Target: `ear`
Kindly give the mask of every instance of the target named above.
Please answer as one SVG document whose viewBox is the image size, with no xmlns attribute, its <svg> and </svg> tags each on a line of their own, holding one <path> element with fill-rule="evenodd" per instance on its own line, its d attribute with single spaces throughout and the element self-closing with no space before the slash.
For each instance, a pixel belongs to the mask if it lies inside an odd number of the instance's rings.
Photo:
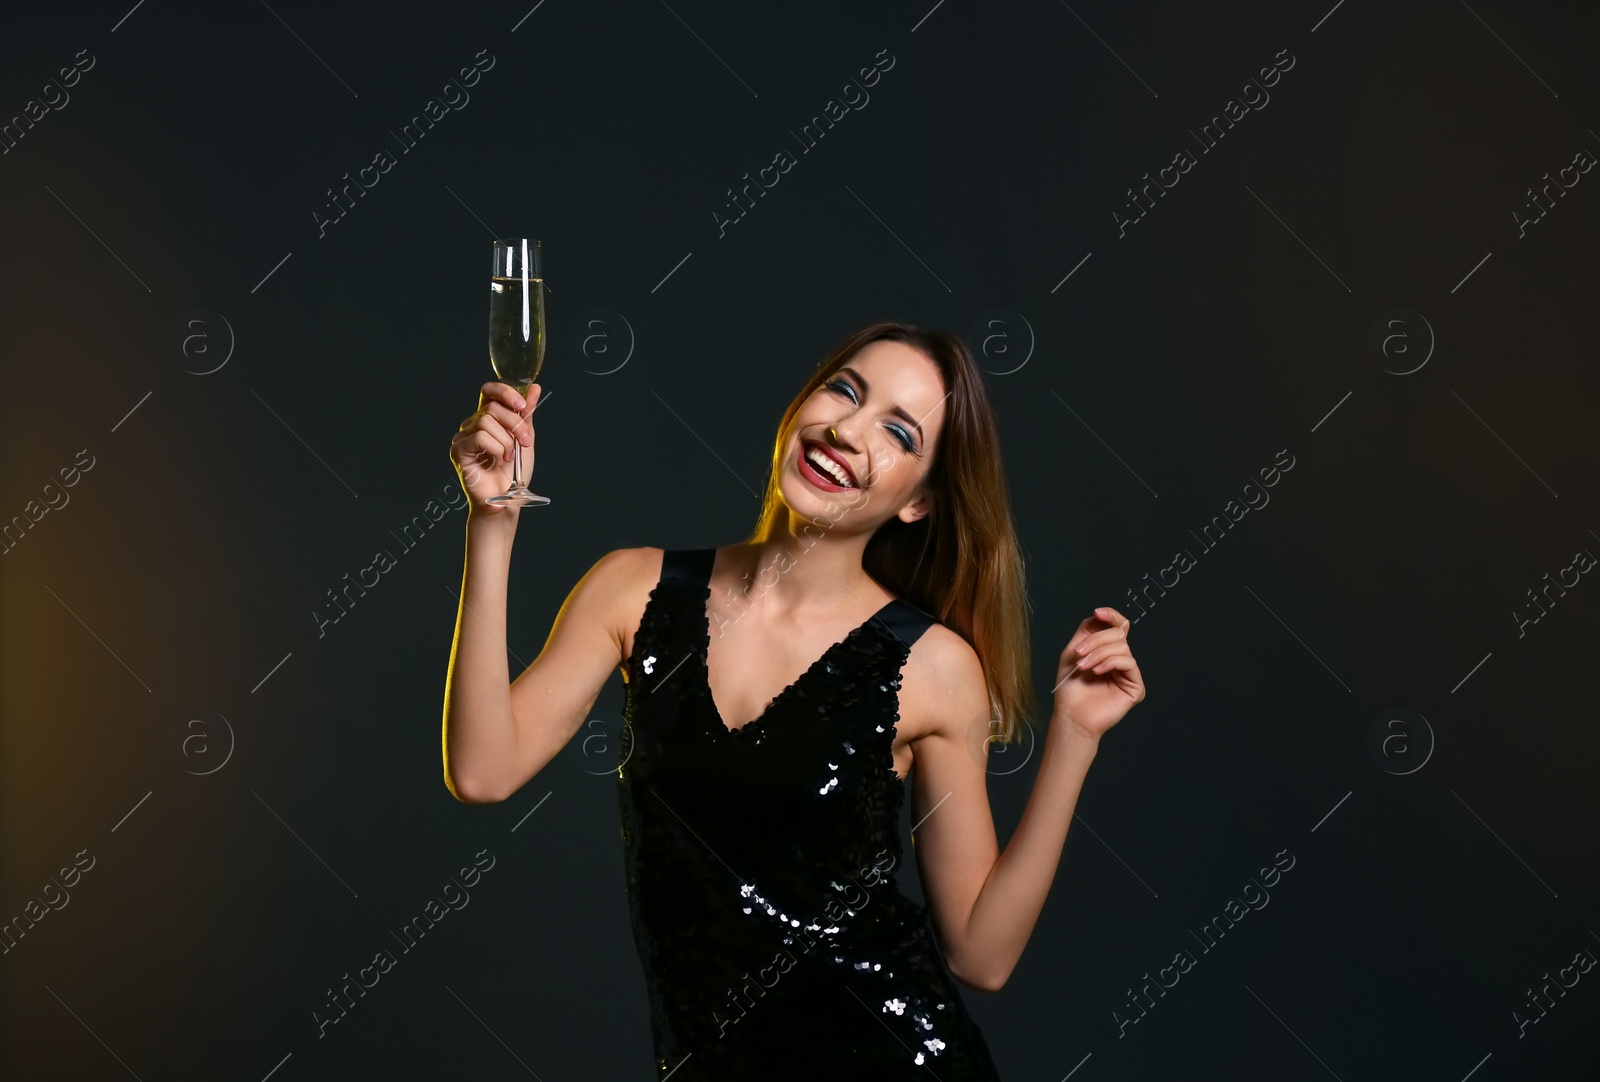
<svg viewBox="0 0 1600 1082">
<path fill-rule="evenodd" d="M 933 505 L 933 495 L 925 490 L 920 492 L 897 513 L 897 517 L 908 524 L 918 521 L 931 513 Z"/>
</svg>

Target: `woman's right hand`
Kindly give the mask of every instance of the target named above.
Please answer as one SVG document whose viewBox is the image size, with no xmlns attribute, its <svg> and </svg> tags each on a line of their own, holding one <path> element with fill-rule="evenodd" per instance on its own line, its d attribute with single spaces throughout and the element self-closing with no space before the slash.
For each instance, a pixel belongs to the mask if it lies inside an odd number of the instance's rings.
<svg viewBox="0 0 1600 1082">
<path fill-rule="evenodd" d="M 463 421 L 452 441 L 450 455 L 470 504 L 469 515 L 497 514 L 506 510 L 508 505 L 486 503 L 489 498 L 504 493 L 512 484 L 512 451 L 519 443 L 522 448 L 522 478 L 525 484 L 532 473 L 534 442 L 531 415 L 540 398 L 541 387 L 534 383 L 526 400 L 507 384 L 490 381 L 481 386 L 479 408 Z"/>
</svg>

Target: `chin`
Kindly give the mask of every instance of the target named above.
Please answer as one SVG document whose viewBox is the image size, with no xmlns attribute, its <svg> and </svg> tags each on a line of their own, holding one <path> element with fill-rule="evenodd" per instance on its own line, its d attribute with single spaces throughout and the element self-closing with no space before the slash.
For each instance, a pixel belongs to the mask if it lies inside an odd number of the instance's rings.
<svg viewBox="0 0 1600 1082">
<path fill-rule="evenodd" d="M 780 477 L 779 490 L 786 508 L 801 519 L 825 529 L 841 528 L 853 532 L 872 527 L 864 510 L 868 495 L 860 489 L 835 493 L 819 491 L 798 474 L 796 466 L 792 461 Z M 860 512 L 850 509 L 860 506 Z"/>
</svg>

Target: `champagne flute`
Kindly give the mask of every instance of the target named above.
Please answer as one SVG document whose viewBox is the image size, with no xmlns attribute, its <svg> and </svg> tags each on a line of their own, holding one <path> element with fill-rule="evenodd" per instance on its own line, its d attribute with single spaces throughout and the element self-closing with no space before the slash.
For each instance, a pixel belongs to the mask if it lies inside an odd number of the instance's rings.
<svg viewBox="0 0 1600 1082">
<path fill-rule="evenodd" d="M 492 365 L 500 381 L 512 386 L 525 398 L 542 369 L 546 345 L 545 307 L 541 265 L 541 241 L 534 239 L 498 239 L 493 242 L 493 265 L 491 281 L 489 348 Z M 487 503 L 510 506 L 541 506 L 551 503 L 549 498 L 532 493 L 522 482 L 520 467 L 520 442 L 513 442 L 513 479 L 506 493 L 488 498 Z"/>
</svg>

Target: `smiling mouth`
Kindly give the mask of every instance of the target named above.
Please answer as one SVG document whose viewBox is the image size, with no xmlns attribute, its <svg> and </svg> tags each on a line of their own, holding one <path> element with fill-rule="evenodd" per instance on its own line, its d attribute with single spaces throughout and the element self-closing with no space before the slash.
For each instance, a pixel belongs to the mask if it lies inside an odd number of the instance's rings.
<svg viewBox="0 0 1600 1082">
<path fill-rule="evenodd" d="M 822 487 L 832 489 L 855 489 L 859 487 L 848 465 L 839 460 L 817 441 L 802 441 L 799 463 L 802 473 Z"/>
</svg>

